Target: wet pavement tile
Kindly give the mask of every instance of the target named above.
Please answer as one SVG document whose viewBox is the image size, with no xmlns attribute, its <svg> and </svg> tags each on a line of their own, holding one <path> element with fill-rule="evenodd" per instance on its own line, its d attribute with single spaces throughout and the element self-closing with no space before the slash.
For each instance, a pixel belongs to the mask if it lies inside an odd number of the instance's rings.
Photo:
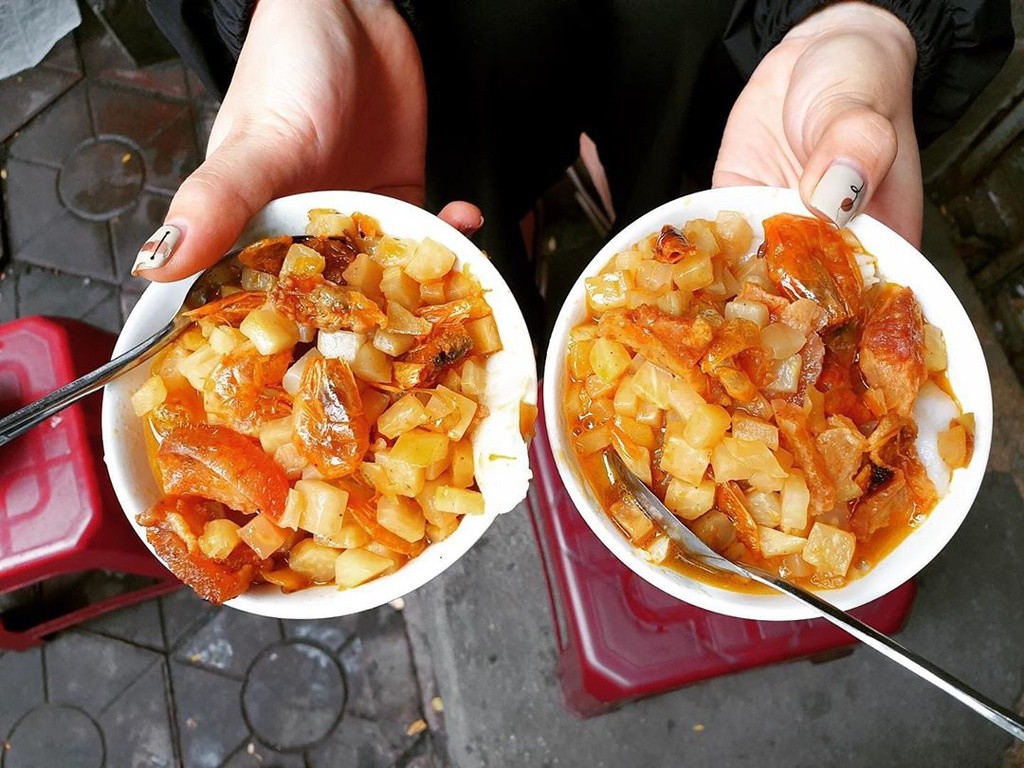
<svg viewBox="0 0 1024 768">
<path fill-rule="evenodd" d="M 0 113 L 0 142 L 8 139 L 19 129 L 81 79 L 81 75 L 65 70 L 42 65 L 13 76 L 0 80 L 0 104 L 4 105 Z"/>
<path fill-rule="evenodd" d="M 19 316 L 44 315 L 71 317 L 91 324 L 116 334 L 121 326 L 121 309 L 116 286 L 100 281 L 37 268 L 26 268 L 17 275 L 17 311 Z"/>
</svg>

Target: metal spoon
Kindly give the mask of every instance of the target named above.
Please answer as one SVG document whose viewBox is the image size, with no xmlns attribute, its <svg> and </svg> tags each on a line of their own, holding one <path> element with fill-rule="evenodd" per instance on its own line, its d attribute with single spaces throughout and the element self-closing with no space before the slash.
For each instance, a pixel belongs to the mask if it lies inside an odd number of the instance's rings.
<svg viewBox="0 0 1024 768">
<path fill-rule="evenodd" d="M 238 274 L 236 257 L 242 249 L 236 249 L 198 275 L 177 312 L 166 325 L 149 338 L 95 370 L 61 387 L 40 399 L 0 419 L 0 447 L 22 434 L 32 427 L 88 395 L 100 389 L 109 382 L 149 359 L 176 339 L 191 323 L 183 314 L 209 301 L 211 293 L 227 280 L 223 278 Z M 293 237 L 293 242 L 303 242 L 308 236 L 298 235 Z"/>
<path fill-rule="evenodd" d="M 867 645 L 945 692 L 1019 740 L 1024 741 L 1024 719 L 982 695 L 942 669 L 907 649 L 886 635 L 879 632 L 821 598 L 779 577 L 752 566 L 734 563 L 713 551 L 665 507 L 652 491 L 637 478 L 614 451 L 604 451 L 603 459 L 610 476 L 622 483 L 643 511 L 675 544 L 684 558 L 696 565 L 713 570 L 739 575 L 773 588 L 810 607 L 826 619 Z"/>
</svg>

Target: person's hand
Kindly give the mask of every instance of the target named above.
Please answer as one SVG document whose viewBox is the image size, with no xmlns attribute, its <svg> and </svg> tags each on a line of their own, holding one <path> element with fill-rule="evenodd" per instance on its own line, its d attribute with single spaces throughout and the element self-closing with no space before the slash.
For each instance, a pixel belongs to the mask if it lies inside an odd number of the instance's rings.
<svg viewBox="0 0 1024 768">
<path fill-rule="evenodd" d="M 862 2 L 845 2 L 828 6 L 797 25 L 762 60 L 734 105 L 727 124 L 714 173 L 714 186 L 759 185 L 797 187 L 805 204 L 818 215 L 843 226 L 857 213 L 867 211 L 917 246 L 921 237 L 923 194 L 918 150 L 912 116 L 912 92 L 916 53 L 914 40 L 904 24 L 888 12 Z"/>
<path fill-rule="evenodd" d="M 176 280 L 209 266 L 230 248 L 254 213 L 275 197 L 318 189 L 357 189 L 376 192 L 420 204 L 423 198 L 426 131 L 426 96 L 421 62 L 414 38 L 404 21 L 387 0 L 259 0 L 229 89 L 213 127 L 205 162 L 178 188 L 162 227 L 142 248 L 133 271 L 156 281 Z M 452 203 L 440 213 L 444 219 L 469 235 L 483 223 L 479 209 L 467 203 Z"/>
</svg>

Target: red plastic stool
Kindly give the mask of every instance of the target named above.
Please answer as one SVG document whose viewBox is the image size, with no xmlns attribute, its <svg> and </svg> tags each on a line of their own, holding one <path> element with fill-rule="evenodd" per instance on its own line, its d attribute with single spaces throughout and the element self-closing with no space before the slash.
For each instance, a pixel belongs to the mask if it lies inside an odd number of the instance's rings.
<svg viewBox="0 0 1024 768">
<path fill-rule="evenodd" d="M 133 591 L 110 595 L 108 590 L 96 602 L 49 605 L 36 604 L 0 614 L 0 648 L 19 650 L 39 644 L 48 634 L 120 607 L 172 591 L 182 586 L 145 547 L 128 524 L 115 497 L 104 466 L 100 429 L 100 396 L 96 394 L 56 415 L 0 449 L 0 596 L 58 577 L 100 571 L 113 571 L 130 575 L 126 581 L 145 585 Z M 115 339 L 109 334 L 74 320 L 29 317 L 0 326 L 0 413 L 8 413 L 108 361 Z"/>
<path fill-rule="evenodd" d="M 665 692 L 706 679 L 771 663 L 802 658 L 825 660 L 846 653 L 845 648 L 856 641 L 823 619 L 788 622 L 758 622 L 733 618 L 709 612 L 679 601 L 650 585 L 620 563 L 595 536 L 574 507 L 558 475 L 540 414 L 530 451 L 535 480 L 527 501 L 545 567 L 559 652 L 558 673 L 562 698 L 567 709 L 581 717 L 595 716 L 633 700 Z M 883 632 L 896 632 L 902 625 L 914 597 L 915 585 L 910 581 L 881 598 L 852 612 L 860 619 Z"/>
</svg>

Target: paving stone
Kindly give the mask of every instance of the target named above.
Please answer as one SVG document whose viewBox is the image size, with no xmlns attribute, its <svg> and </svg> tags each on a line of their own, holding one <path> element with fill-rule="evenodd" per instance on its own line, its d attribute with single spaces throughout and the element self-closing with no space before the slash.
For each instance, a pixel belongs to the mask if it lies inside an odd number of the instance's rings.
<svg viewBox="0 0 1024 768">
<path fill-rule="evenodd" d="M 17 282 L 17 267 L 10 266 L 0 272 L 0 323 L 8 322 L 16 318 L 17 314 L 16 294 Z"/>
<path fill-rule="evenodd" d="M 77 708 L 60 704 L 44 704 L 29 712 L 15 727 L 8 740 L 10 746 L 5 755 L 4 768 L 50 768 L 55 765 L 64 768 L 102 768 L 105 760 L 103 736 L 99 726 L 89 715 Z"/>
<path fill-rule="evenodd" d="M 21 652 L 8 652 L 0 655 L 0 677 L 6 695 L 0 695 L 0 739 L 7 739 L 16 721 L 28 711 L 45 702 L 45 686 L 40 648 L 34 648 Z"/>
<path fill-rule="evenodd" d="M 10 243 L 15 255 L 24 244 L 65 212 L 57 195 L 57 179 L 58 173 L 56 169 L 22 161 L 11 157 L 5 167 L 7 174 L 5 200 Z"/>
<path fill-rule="evenodd" d="M 225 762 L 221 768 L 306 768 L 306 763 L 302 754 L 279 753 L 274 751 L 254 740 L 251 740 L 239 747 L 233 755 Z"/>
<path fill-rule="evenodd" d="M 21 317 L 33 314 L 72 317 L 92 324 L 112 333 L 118 332 L 121 326 L 121 313 L 116 287 L 105 282 L 51 272 L 41 269 L 27 268 L 18 276 L 18 310 Z"/>
<path fill-rule="evenodd" d="M 158 133 L 180 115 L 189 111 L 187 105 L 164 100 L 148 94 L 133 93 L 102 84 L 89 82 L 89 100 L 96 135 L 113 135 L 125 137 L 141 147 L 148 145 Z"/>
<path fill-rule="evenodd" d="M 396 764 L 399 755 L 383 732 L 378 721 L 369 720 L 353 715 L 346 715 L 339 727 L 325 742 L 308 751 L 308 761 L 310 768 L 334 768 L 338 766 L 359 766 L 359 768 L 387 768 Z"/>
<path fill-rule="evenodd" d="M 358 623 L 358 615 L 351 615 L 337 618 L 318 620 L 291 620 L 283 622 L 286 637 L 293 639 L 306 639 L 336 652 L 355 633 Z"/>
<path fill-rule="evenodd" d="M 199 154 L 196 147 L 196 131 L 191 108 L 186 107 L 166 123 L 160 132 L 153 136 L 142 148 L 148 169 L 147 186 L 151 189 L 162 190 L 171 195 L 199 164 Z"/>
<path fill-rule="evenodd" d="M 170 663 L 172 686 L 177 713 L 181 760 L 188 768 L 217 768 L 243 744 L 248 742 L 250 734 L 240 711 L 239 700 L 242 685 L 241 681 L 210 672 L 172 659 Z"/>
<path fill-rule="evenodd" d="M 277 620 L 253 615 L 230 609 L 224 609 L 219 611 L 184 643 L 179 648 L 175 655 L 179 660 L 241 679 L 262 649 L 282 638 Z"/>
<path fill-rule="evenodd" d="M 406 727 L 423 716 L 408 640 L 406 636 L 402 614 L 386 606 L 360 615 L 357 635 L 341 652 L 340 657 L 347 678 L 349 698 L 346 714 L 379 722 L 383 734 L 399 755 L 412 745 L 414 738 L 406 735 Z"/>
<path fill-rule="evenodd" d="M 256 739 L 275 750 L 291 752 L 314 746 L 328 736 L 340 722 L 346 703 L 346 688 L 345 677 L 337 660 L 330 651 L 304 641 L 289 641 L 267 647 L 255 662 L 247 675 L 242 695 L 242 707 L 245 718 Z"/>
<path fill-rule="evenodd" d="M 44 59 L 41 65 L 51 68 L 59 69 L 78 74 L 82 74 L 82 70 L 73 33 L 67 35 L 56 43 Z"/>
<path fill-rule="evenodd" d="M 49 697 L 51 701 L 76 705 L 96 717 L 121 695 L 145 672 L 158 665 L 161 658 L 159 654 L 121 641 L 92 634 L 74 631 L 64 633 L 49 641 L 46 648 L 46 668 Z"/>
<path fill-rule="evenodd" d="M 141 674 L 97 719 L 103 730 L 108 766 L 136 766 L 150 768 L 172 768 L 176 765 L 171 724 L 166 695 L 166 667 L 162 660 Z"/>
<path fill-rule="evenodd" d="M 80 79 L 80 75 L 59 69 L 46 67 L 36 67 L 0 81 L 0 103 L 5 107 L 0 112 L 0 142 L 5 141 L 43 109 L 58 98 Z"/>
<path fill-rule="evenodd" d="M 92 124 L 87 103 L 87 85 L 83 82 L 74 86 L 51 106 L 24 127 L 9 144 L 10 157 L 35 161 L 40 163 L 59 166 L 78 145 L 93 135 Z"/>
<path fill-rule="evenodd" d="M 153 649 L 164 649 L 164 644 L 159 606 L 158 601 L 148 600 L 98 617 L 81 626 L 87 629 L 105 635 L 114 637 L 129 643 L 141 645 Z"/>
<path fill-rule="evenodd" d="M 109 247 L 109 238 L 105 223 L 80 219 L 69 212 L 64 212 L 42 226 L 26 241 L 14 249 L 13 258 L 18 261 L 90 278 L 109 281 L 115 280 L 115 273 Z"/>
<path fill-rule="evenodd" d="M 175 648 L 189 633 L 197 630 L 215 613 L 219 610 L 227 610 L 218 608 L 198 597 L 195 593 L 188 589 L 183 589 L 160 598 L 166 644 L 168 648 Z"/>
</svg>

